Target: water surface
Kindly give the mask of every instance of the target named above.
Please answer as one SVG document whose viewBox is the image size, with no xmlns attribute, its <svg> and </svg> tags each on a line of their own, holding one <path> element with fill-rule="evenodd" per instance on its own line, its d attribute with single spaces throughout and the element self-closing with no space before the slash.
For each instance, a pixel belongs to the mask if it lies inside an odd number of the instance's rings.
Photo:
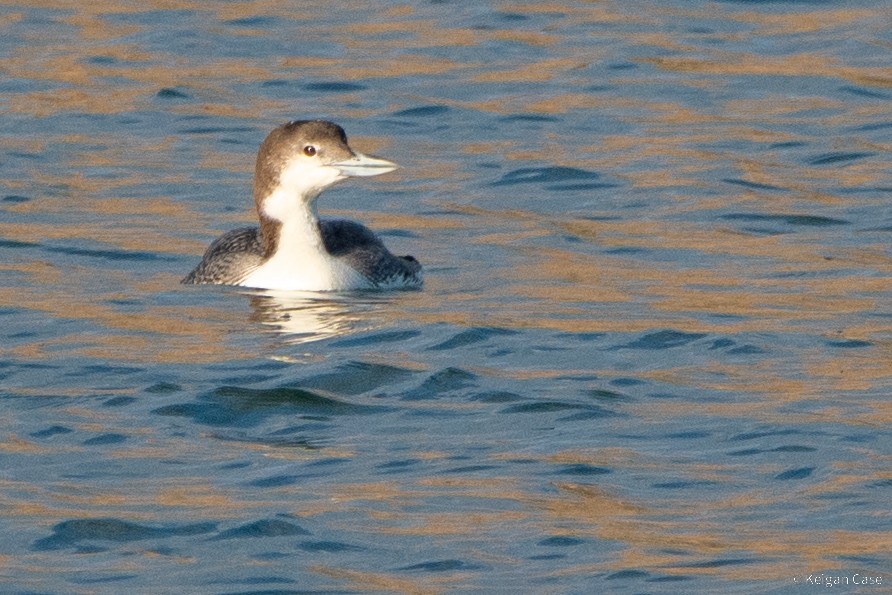
<svg viewBox="0 0 892 595">
<path fill-rule="evenodd" d="M 892 92 L 890 19 L 886 2 L 710 2 L 402 3 L 158 2 L 8 3 L 0 16 L 0 387 L 2 455 L 0 577 L 10 593 L 591 592 L 780 593 L 815 590 L 808 577 L 892 577 L 890 291 Z M 253 221 L 250 188 L 255 151 L 269 129 L 288 119 L 318 117 L 340 122 L 357 148 L 401 163 L 394 174 L 340 186 L 319 199 L 324 214 L 355 218 L 380 231 L 393 251 L 417 255 L 428 271 L 424 291 L 383 294 L 280 294 L 178 285 L 216 234 Z M 850 584 L 845 592 L 881 593 L 882 587 Z"/>
</svg>

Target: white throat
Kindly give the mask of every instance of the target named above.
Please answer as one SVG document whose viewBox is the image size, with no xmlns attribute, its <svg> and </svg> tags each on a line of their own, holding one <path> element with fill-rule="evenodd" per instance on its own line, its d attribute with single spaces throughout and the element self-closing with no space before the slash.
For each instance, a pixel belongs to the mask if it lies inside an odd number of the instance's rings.
<svg viewBox="0 0 892 595">
<path fill-rule="evenodd" d="M 290 167 L 283 173 L 280 185 L 257 206 L 262 210 L 261 217 L 267 217 L 280 222 L 275 252 L 260 266 L 249 274 L 240 284 L 249 287 L 284 290 L 327 291 L 357 289 L 370 286 L 369 282 L 361 274 L 339 259 L 332 256 L 326 251 L 319 227 L 315 206 L 315 197 L 325 188 L 340 180 L 340 174 L 335 168 L 323 167 L 308 167 L 298 164 Z"/>
</svg>

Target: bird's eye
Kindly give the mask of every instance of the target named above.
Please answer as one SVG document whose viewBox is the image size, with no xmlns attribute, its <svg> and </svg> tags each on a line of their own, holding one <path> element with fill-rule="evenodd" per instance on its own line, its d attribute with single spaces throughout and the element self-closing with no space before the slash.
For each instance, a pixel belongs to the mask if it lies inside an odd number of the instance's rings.
<svg viewBox="0 0 892 595">
<path fill-rule="evenodd" d="M 315 156 L 317 154 L 317 150 L 315 146 L 311 145 L 308 145 L 303 148 L 303 152 L 306 156 L 311 157 Z"/>
</svg>

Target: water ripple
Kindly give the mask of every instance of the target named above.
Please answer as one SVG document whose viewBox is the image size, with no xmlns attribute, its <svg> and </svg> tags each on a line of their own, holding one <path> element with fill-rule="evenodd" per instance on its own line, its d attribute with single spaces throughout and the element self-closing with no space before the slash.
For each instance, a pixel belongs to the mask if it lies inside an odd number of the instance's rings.
<svg viewBox="0 0 892 595">
<path fill-rule="evenodd" d="M 868 152 L 830 152 L 810 158 L 806 161 L 810 165 L 826 165 L 846 163 L 863 159 L 874 156 L 876 153 Z"/>
<path fill-rule="evenodd" d="M 216 530 L 216 523 L 200 523 L 159 528 L 112 518 L 105 519 L 76 519 L 60 522 L 53 527 L 51 536 L 37 540 L 31 549 L 42 551 L 77 547 L 83 542 L 124 542 L 206 534 Z"/>
<path fill-rule="evenodd" d="M 298 525 L 281 519 L 263 519 L 219 532 L 214 538 L 219 540 L 253 538 L 260 538 L 290 536 L 301 535 L 310 535 L 311 533 Z"/>
</svg>

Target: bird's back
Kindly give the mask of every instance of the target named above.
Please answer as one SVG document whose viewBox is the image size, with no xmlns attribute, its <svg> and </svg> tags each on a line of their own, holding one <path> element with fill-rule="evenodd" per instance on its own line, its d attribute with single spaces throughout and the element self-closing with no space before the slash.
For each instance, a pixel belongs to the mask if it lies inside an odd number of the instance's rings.
<svg viewBox="0 0 892 595">
<path fill-rule="evenodd" d="M 198 266 L 194 269 L 181 282 L 185 284 L 218 284 L 237 285 L 252 271 L 263 263 L 263 247 L 259 227 L 245 227 L 232 230 L 217 238 L 208 248 Z"/>
<path fill-rule="evenodd" d="M 421 265 L 413 256 L 395 256 L 387 249 L 375 233 L 363 225 L 353 221 L 338 219 L 324 219 L 318 222 L 326 251 L 334 257 L 341 259 L 367 279 L 372 286 L 381 288 L 392 287 L 417 287 L 422 284 Z"/>
</svg>

